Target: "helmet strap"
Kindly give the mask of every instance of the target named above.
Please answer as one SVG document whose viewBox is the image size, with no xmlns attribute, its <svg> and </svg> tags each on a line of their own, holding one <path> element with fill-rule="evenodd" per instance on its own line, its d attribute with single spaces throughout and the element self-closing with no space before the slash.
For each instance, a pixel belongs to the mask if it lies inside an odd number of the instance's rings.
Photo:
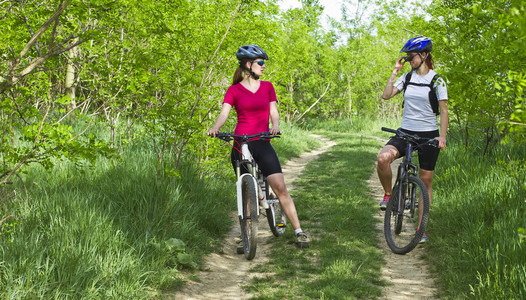
<svg viewBox="0 0 526 300">
<path fill-rule="evenodd" d="M 250 64 L 250 69 L 248 70 L 250 74 L 250 75 L 253 79 L 258 80 L 259 78 L 259 76 L 255 74 L 252 70 L 253 61 L 251 61 Z"/>
<path fill-rule="evenodd" d="M 240 68 L 245 71 L 249 73 L 250 77 L 255 78 L 253 79 L 258 80 L 259 78 L 259 76 L 255 74 L 252 70 L 252 67 L 253 61 L 250 61 L 251 65 L 250 64 L 250 69 L 247 69 L 246 66 L 246 62 L 240 61 Z"/>
<path fill-rule="evenodd" d="M 428 54 L 427 52 L 425 57 L 422 57 L 421 53 L 419 51 L 418 54 L 419 55 L 421 59 L 421 63 L 416 67 L 412 69 L 415 70 L 415 71 L 421 67 L 421 66 L 425 61 L 427 58 Z"/>
</svg>

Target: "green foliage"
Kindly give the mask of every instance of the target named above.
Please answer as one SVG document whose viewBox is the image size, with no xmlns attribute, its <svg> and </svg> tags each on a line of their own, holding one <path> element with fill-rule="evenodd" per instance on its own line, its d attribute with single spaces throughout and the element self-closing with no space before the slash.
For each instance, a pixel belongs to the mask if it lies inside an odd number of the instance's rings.
<svg viewBox="0 0 526 300">
<path fill-rule="evenodd" d="M 481 152 L 490 157 L 502 149 L 504 139 L 512 149 L 523 147 L 526 133 L 525 94 L 525 4 L 523 0 L 472 1 L 442 0 L 423 6 L 395 1 L 378 4 L 371 1 L 345 1 L 343 22 L 334 21 L 328 30 L 321 26 L 322 7 L 318 1 L 302 1 L 302 8 L 280 11 L 276 1 L 237 0 L 114 1 L 106 0 L 80 1 L 30 1 L 0 1 L 0 37 L 0 157 L 1 216 L 15 214 L 16 226 L 5 223 L 3 234 L 7 241 L 28 228 L 43 226 L 26 215 L 28 207 L 18 206 L 20 191 L 32 189 L 28 164 L 40 164 L 51 174 L 64 163 L 73 162 L 83 176 L 89 175 L 99 159 L 108 158 L 111 164 L 120 164 L 124 160 L 114 160 L 116 153 L 125 156 L 129 148 L 142 147 L 150 156 L 144 164 L 152 167 L 141 180 L 155 186 L 161 199 L 167 195 L 156 183 L 191 185 L 190 181 L 221 176 L 231 177 L 224 154 L 228 146 L 205 137 L 205 132 L 215 119 L 237 63 L 234 53 L 241 44 L 258 44 L 271 56 L 263 80 L 270 80 L 276 88 L 281 117 L 295 125 L 285 129 L 295 135 L 296 125 L 311 129 L 319 127 L 339 131 L 368 131 L 367 124 L 355 116 L 394 120 L 401 115 L 400 97 L 386 102 L 380 96 L 404 41 L 417 34 L 433 37 L 436 68 L 448 80 L 450 119 L 461 129 L 449 135 L 464 144 L 466 153 Z M 55 236 L 38 232 L 25 247 L 19 239 L 21 253 L 33 254 L 39 259 L 19 264 L 17 271 L 39 267 L 44 275 L 22 280 L 7 274 L 1 286 L 26 287 L 33 281 L 57 282 L 57 268 L 70 264 L 80 268 L 94 268 L 91 263 L 74 264 L 85 253 L 70 240 L 57 244 L 66 249 L 77 249 L 69 254 L 58 248 L 49 249 L 54 255 L 63 254 L 65 259 L 56 261 L 28 247 L 47 247 L 46 241 L 76 233 L 63 230 Z M 148 227 L 148 219 L 135 210 L 124 210 L 124 215 L 137 217 L 137 224 L 108 213 L 112 205 L 105 203 L 99 225 L 100 239 L 114 240 L 117 247 L 129 245 L 126 237 L 104 222 L 132 228 Z M 193 268 L 193 238 L 164 237 L 136 247 L 140 251 L 155 244 L 175 256 L 161 264 L 162 268 L 181 264 Z M 128 189 L 146 197 L 136 201 L 143 210 L 148 193 L 135 189 L 141 183 L 135 182 L 107 188 L 116 191 L 119 209 Z M 74 213 L 68 202 L 58 202 L 55 206 L 36 209 L 44 220 L 52 220 L 51 214 Z M 141 290 L 143 282 L 158 280 L 163 287 L 177 285 L 168 270 L 169 275 L 141 276 L 132 289 Z M 24 295 L 29 298 L 59 297 L 71 291 L 59 290 L 55 293 L 44 291 Z M 286 142 L 276 141 L 276 148 L 288 158 L 303 150 L 291 149 Z M 184 251 L 176 252 L 168 238 L 180 239 L 188 245 Z M 123 274 L 114 274 L 100 279 L 101 287 L 118 275 L 127 278 L 132 271 L 125 269 Z M 136 252 L 119 253 L 130 261 L 131 270 L 140 264 L 134 261 Z M 521 161 L 514 160 L 504 169 L 521 172 Z M 198 225 L 211 231 L 218 225 L 203 218 Z M 488 275 L 481 271 L 480 282 L 496 280 L 500 275 Z M 312 147 L 316 142 L 293 140 L 302 149 Z M 77 217 L 98 218 L 101 213 L 97 209 Z M 233 130 L 236 116 L 232 114 L 224 129 Z M 103 296 L 116 297 L 129 291 L 109 291 Z M 493 274 L 500 274 L 504 268 L 500 265 L 491 265 Z M 114 250 L 104 248 L 96 253 L 102 257 Z M 95 288 L 84 294 L 100 296 L 102 292 Z M 473 293 L 489 296 L 476 286 Z M 60 218 L 53 229 L 69 220 Z M 347 262 L 337 261 L 337 266 L 348 266 Z M 452 174 L 463 169 L 450 168 Z M 88 230 L 84 223 L 78 230 Z"/>
<path fill-rule="evenodd" d="M 524 1 L 517 0 L 511 1 L 506 0 L 489 2 L 483 1 L 451 1 L 434 1 L 428 11 L 433 17 L 426 27 L 426 34 L 434 38 L 438 51 L 435 51 L 436 57 L 444 66 L 444 72 L 449 83 L 448 92 L 451 96 L 450 106 L 455 122 L 464 128 L 471 128 L 486 133 L 486 144 L 494 144 L 502 137 L 494 133 L 499 126 L 505 135 L 511 132 L 519 140 L 524 139 L 524 120 L 521 112 L 524 99 L 524 75 L 525 63 L 524 42 L 526 31 L 525 21 L 521 14 L 524 10 Z M 466 142 L 468 141 L 469 131 L 465 130 Z"/>
<path fill-rule="evenodd" d="M 2 220 L 0 224 L 0 241 L 6 241 L 11 242 L 13 238 L 16 231 L 17 227 L 19 224 L 17 221 L 12 218 L 12 216 L 9 216 Z"/>
<path fill-rule="evenodd" d="M 524 91 L 526 87 L 526 74 L 522 74 L 518 72 L 509 71 L 508 78 L 510 82 L 506 82 L 501 85 L 497 83 L 496 84 L 497 89 L 499 90 L 498 95 L 505 94 L 511 94 L 511 97 L 515 97 L 515 104 L 513 107 L 513 111 L 510 116 L 509 121 L 506 120 L 501 122 L 501 130 L 508 131 L 513 134 L 512 137 L 516 138 L 517 141 L 523 140 L 526 135 L 526 108 L 525 93 Z"/>
<path fill-rule="evenodd" d="M 155 249 L 161 253 L 166 253 L 169 259 L 166 263 L 168 267 L 175 267 L 179 266 L 186 267 L 197 268 L 197 264 L 193 260 L 192 255 L 186 252 L 186 247 L 185 243 L 181 240 L 175 238 L 171 238 L 161 243 L 153 243 Z"/>
<path fill-rule="evenodd" d="M 519 227 L 518 230 L 518 232 L 520 240 L 521 243 L 525 243 L 526 241 L 526 229 L 521 227 Z"/>
<path fill-rule="evenodd" d="M 5 42 L 0 45 L 1 58 L 0 63 L 0 150 L 3 162 L 0 171 L 0 186 L 6 183 L 10 176 L 21 171 L 25 165 L 36 162 L 49 169 L 59 159 L 78 161 L 84 159 L 92 161 L 97 154 L 111 155 L 111 151 L 106 143 L 100 140 L 96 136 L 80 137 L 89 128 L 91 121 L 84 113 L 74 113 L 71 108 L 75 101 L 70 94 L 65 95 L 63 90 L 62 69 L 66 62 L 60 54 L 91 37 L 94 30 L 88 30 L 86 26 L 90 18 L 100 16 L 101 9 L 91 9 L 92 14 L 86 15 L 87 6 L 80 2 L 68 7 L 69 1 L 63 2 L 58 5 L 52 1 L 37 3 L 33 1 L 16 2 L 4 1 L 0 5 L 6 13 L 0 20 L 0 32 Z M 76 122 L 69 122 L 74 117 Z M 103 4 L 91 2 L 92 5 Z"/>
<path fill-rule="evenodd" d="M 524 135 L 524 52 L 518 50 L 524 43 L 524 3 L 516 0 L 487 3 L 475 2 L 436 1 L 429 7 L 423 7 L 433 18 L 423 18 L 421 6 L 410 15 L 398 1 L 381 5 L 361 0 L 352 11 L 353 4 L 347 0 L 342 23 L 334 22 L 328 31 L 321 26 L 322 7 L 318 1 L 302 1 L 302 7 L 281 12 L 273 1 L 158 1 L 146 4 L 139 1 L 100 1 L 92 2 L 65 2 L 61 7 L 55 3 L 27 1 L 23 5 L 8 1 L 1 4 L 7 13 L 1 20 L 0 33 L 7 42 L 1 45 L 0 80 L 3 92 L 0 101 L 2 112 L 2 151 L 8 159 L 3 172 L 12 171 L 20 160 L 34 161 L 34 154 L 42 164 L 49 166 L 54 157 L 79 158 L 90 152 L 107 153 L 107 147 L 118 149 L 138 136 L 150 136 L 157 154 L 159 173 L 165 168 L 176 171 L 183 160 L 197 157 L 205 165 L 218 149 L 202 136 L 213 121 L 236 65 L 234 53 L 241 44 L 259 44 L 271 57 L 264 79 L 275 84 L 282 118 L 294 123 L 305 119 L 364 116 L 399 117 L 400 99 L 385 102 L 379 97 L 403 41 L 414 34 L 404 33 L 403 28 L 434 37 L 437 68 L 449 80 L 451 117 L 459 125 L 484 132 L 487 151 L 491 150 L 502 137 L 509 133 L 518 141 Z M 106 125 L 108 144 L 77 138 L 85 132 L 78 126 L 74 132 L 66 127 L 78 122 L 79 118 L 86 124 L 93 122 Z M 72 67 L 75 93 L 66 84 L 65 71 Z M 12 139 L 24 136 L 21 132 L 30 132 L 23 145 Z M 33 44 L 29 37 L 40 28 L 41 32 Z M 166 152 L 175 151 L 165 167 Z M 40 27 L 49 19 L 53 25 Z M 70 54 L 69 49 L 78 49 L 78 54 Z M 20 69 L 29 68 L 29 73 L 20 73 Z M 142 131 L 133 131 L 138 122 Z M 60 11 L 55 23 L 52 15 Z M 235 122 L 231 117 L 228 127 Z M 35 153 L 27 153 L 35 147 Z"/>
<path fill-rule="evenodd" d="M 437 258 L 430 261 L 439 274 L 440 281 L 446 297 L 473 297 L 479 299 L 520 299 L 526 295 L 524 260 L 524 221 L 526 217 L 526 208 L 524 204 L 526 197 L 526 187 L 520 183 L 526 181 L 526 171 L 524 157 L 524 147 L 511 141 L 508 145 L 498 147 L 492 155 L 483 157 L 481 152 L 473 151 L 457 143 L 450 143 L 446 151 L 441 154 L 437 167 L 432 212 L 432 216 L 427 230 L 436 242 L 435 246 L 428 248 L 432 257 Z"/>
<path fill-rule="evenodd" d="M 196 270 L 204 254 L 218 250 L 219 241 L 233 225 L 230 213 L 235 207 L 235 182 L 229 159 L 229 148 L 225 147 L 215 168 L 202 179 L 194 162 L 184 162 L 176 179 L 157 175 L 156 155 L 151 146 L 151 140 L 144 138 L 125 146 L 122 158 L 99 158 L 91 168 L 77 167 L 67 162 L 55 165 L 50 173 L 37 165 L 29 167 L 25 177 L 29 195 L 26 203 L 14 201 L 7 209 L 1 201 L 0 213 L 13 212 L 14 217 L 9 217 L 0 225 L 0 295 L 4 298 L 61 298 L 100 299 L 104 298 L 145 299 L 160 296 L 163 291 L 177 289 L 182 283 L 182 270 Z M 296 128 L 290 128 L 284 123 L 283 145 L 275 147 L 289 151 L 279 157 L 284 160 L 317 146 L 318 142 Z M 290 145 L 298 145 L 299 151 L 291 149 Z M 218 140 L 209 140 L 221 145 Z"/>
<path fill-rule="evenodd" d="M 235 205 L 232 201 L 234 190 L 224 190 L 229 181 L 219 175 L 202 181 L 192 166 L 181 168 L 181 178 L 172 184 L 169 178 L 156 179 L 156 166 L 150 162 L 156 158 L 147 144 L 129 144 L 122 160 L 118 161 L 100 158 L 92 169 L 81 172 L 71 164 L 64 163 L 54 167 L 50 173 L 37 166 L 28 169 L 26 184 L 29 188 L 29 205 L 17 204 L 10 208 L 17 218 L 9 218 L 3 225 L 0 237 L 0 295 L 4 298 L 54 298 L 100 299 L 105 298 L 150 299 L 165 289 L 173 289 L 181 284 L 181 270 L 196 268 L 201 256 L 216 248 L 219 237 L 231 227 L 230 212 Z"/>
</svg>

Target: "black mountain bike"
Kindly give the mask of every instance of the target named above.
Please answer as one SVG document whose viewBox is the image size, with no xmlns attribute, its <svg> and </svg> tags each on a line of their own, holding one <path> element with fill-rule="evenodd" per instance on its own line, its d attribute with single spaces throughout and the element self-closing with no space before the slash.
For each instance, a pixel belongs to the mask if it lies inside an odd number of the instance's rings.
<svg viewBox="0 0 526 300">
<path fill-rule="evenodd" d="M 229 143 L 233 148 L 242 154 L 242 159 L 235 161 L 237 181 L 237 199 L 238 213 L 241 229 L 241 235 L 243 246 L 240 252 L 244 253 L 246 259 L 251 261 L 255 256 L 257 245 L 258 219 L 259 213 L 259 202 L 264 206 L 268 222 L 271 230 L 276 237 L 284 233 L 286 226 L 286 218 L 284 213 L 282 212 L 280 203 L 278 199 L 271 191 L 266 179 L 260 171 L 251 153 L 248 145 L 248 141 L 255 138 L 262 138 L 266 139 L 279 138 L 279 135 L 271 135 L 268 131 L 253 135 L 237 135 L 229 133 L 218 133 L 216 137 L 227 142 L 235 138 L 239 141 L 240 149 Z M 245 166 L 249 173 L 241 174 L 241 166 Z"/>
<path fill-rule="evenodd" d="M 418 176 L 418 167 L 411 162 L 413 152 L 423 145 L 430 145 L 438 148 L 438 140 L 423 138 L 397 130 L 382 127 L 382 131 L 394 133 L 399 137 L 407 142 L 407 149 L 405 159 L 399 164 L 396 180 L 392 190 L 391 196 L 388 201 L 384 219 L 384 232 L 387 244 L 394 253 L 399 254 L 405 254 L 413 250 L 420 241 L 425 231 L 429 216 L 429 196 L 428 191 L 424 183 Z"/>
</svg>

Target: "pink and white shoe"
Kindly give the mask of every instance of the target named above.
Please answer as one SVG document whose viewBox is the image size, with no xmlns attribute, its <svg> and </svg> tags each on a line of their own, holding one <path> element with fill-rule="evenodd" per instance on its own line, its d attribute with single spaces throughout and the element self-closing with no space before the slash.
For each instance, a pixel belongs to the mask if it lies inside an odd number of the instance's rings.
<svg viewBox="0 0 526 300">
<path fill-rule="evenodd" d="M 391 195 L 390 194 L 388 195 L 389 194 L 384 194 L 384 196 L 383 200 L 379 205 L 380 209 L 384 211 L 385 209 L 386 211 L 387 204 L 389 199 Z"/>
</svg>

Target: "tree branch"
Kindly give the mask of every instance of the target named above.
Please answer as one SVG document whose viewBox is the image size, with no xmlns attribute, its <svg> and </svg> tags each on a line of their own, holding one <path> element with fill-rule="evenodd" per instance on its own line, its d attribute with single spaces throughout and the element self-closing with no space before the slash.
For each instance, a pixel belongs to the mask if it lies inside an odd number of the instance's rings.
<svg viewBox="0 0 526 300">
<path fill-rule="evenodd" d="M 243 3 L 241 0 L 239 0 L 237 5 L 235 9 L 229 24 L 224 34 L 215 51 L 211 57 L 208 61 L 205 72 L 204 71 L 203 75 L 197 96 L 196 94 L 196 99 L 192 108 L 189 119 L 191 119 L 193 116 L 199 102 L 202 87 L 203 87 L 207 73 L 208 72 L 211 65 L 221 46 L 229 32 L 232 26 L 234 21 L 238 15 L 239 10 Z"/>
<path fill-rule="evenodd" d="M 19 56 L 19 60 L 21 60 L 29 50 L 36 42 L 41 35 L 45 32 L 54 21 L 60 17 L 60 16 L 64 11 L 71 0 L 66 0 L 59 8 L 44 24 L 35 34 L 30 40 L 21 52 Z"/>
<path fill-rule="evenodd" d="M 321 96 L 303 113 L 302 113 L 294 123 L 298 122 L 301 118 L 315 106 L 324 96 L 328 90 L 330 85 L 330 83 L 329 82 L 325 90 Z"/>
</svg>

